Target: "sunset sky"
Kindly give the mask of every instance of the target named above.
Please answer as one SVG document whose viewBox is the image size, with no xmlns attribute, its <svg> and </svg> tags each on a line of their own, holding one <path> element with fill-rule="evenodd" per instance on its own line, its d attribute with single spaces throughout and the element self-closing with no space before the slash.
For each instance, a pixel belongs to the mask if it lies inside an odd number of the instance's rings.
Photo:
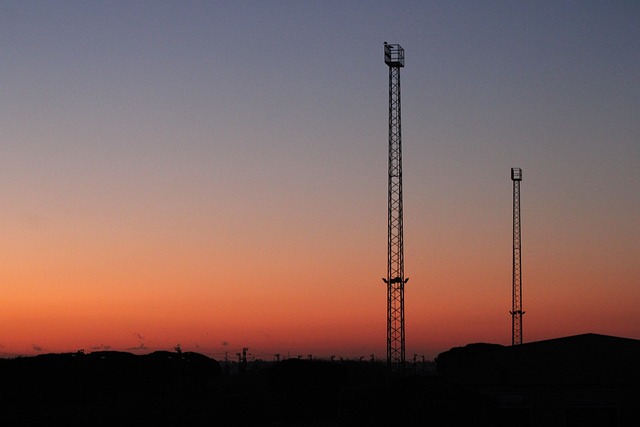
<svg viewBox="0 0 640 427">
<path fill-rule="evenodd" d="M 275 354 L 379 358 L 386 356 L 386 294 L 387 218 L 388 70 L 383 57 L 383 41 L 404 47 L 407 65 L 401 70 L 404 205 L 406 354 L 431 359 L 449 348 L 479 341 L 511 345 L 512 167 L 522 167 L 523 342 L 591 332 L 640 339 L 640 1 L 0 1 L 0 355 L 109 349 L 142 353 L 180 347 L 220 359 L 248 347 L 251 356 L 271 360 Z"/>
</svg>

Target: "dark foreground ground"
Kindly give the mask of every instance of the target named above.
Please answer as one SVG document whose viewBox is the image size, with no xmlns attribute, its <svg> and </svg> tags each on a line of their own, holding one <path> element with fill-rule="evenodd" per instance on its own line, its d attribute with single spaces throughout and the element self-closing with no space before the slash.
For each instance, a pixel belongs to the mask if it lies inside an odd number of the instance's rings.
<svg viewBox="0 0 640 427">
<path fill-rule="evenodd" d="M 412 420 L 447 418 L 447 423 L 434 425 L 453 425 L 454 420 L 467 420 L 470 397 L 450 388 L 421 365 L 420 369 L 408 369 L 406 375 L 390 375 L 385 364 L 359 361 L 330 361 L 291 359 L 278 362 L 252 362 L 243 367 L 237 364 L 226 365 L 197 353 L 158 352 L 142 356 L 118 352 L 97 352 L 88 354 L 54 354 L 0 360 L 0 425 L 124 425 L 168 423 L 180 425 L 235 426 L 304 426 L 415 425 Z"/>
<path fill-rule="evenodd" d="M 384 363 L 368 361 L 331 361 L 292 359 L 277 362 L 221 363 L 198 353 L 158 352 L 142 356 L 121 352 L 54 354 L 0 360 L 0 426 L 78 425 L 109 426 L 119 425 L 258 426 L 494 426 L 620 427 L 640 425 L 640 341 L 592 334 L 586 334 L 508 347 L 491 344 L 472 344 L 442 353 L 433 364 L 408 364 L 404 372 L 389 371 Z"/>
</svg>

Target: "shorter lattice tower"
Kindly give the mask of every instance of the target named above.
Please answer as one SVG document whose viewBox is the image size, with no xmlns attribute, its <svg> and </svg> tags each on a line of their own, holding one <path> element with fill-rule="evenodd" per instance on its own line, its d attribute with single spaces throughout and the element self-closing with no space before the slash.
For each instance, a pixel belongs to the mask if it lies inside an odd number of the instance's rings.
<svg viewBox="0 0 640 427">
<path fill-rule="evenodd" d="M 511 312 L 512 320 L 512 345 L 517 345 L 522 344 L 522 317 L 524 313 L 522 309 L 522 282 L 521 259 L 521 227 L 520 204 L 520 183 L 522 180 L 522 170 L 519 168 L 511 168 L 511 178 L 513 182 L 513 248 L 512 271 L 512 308 Z"/>
</svg>

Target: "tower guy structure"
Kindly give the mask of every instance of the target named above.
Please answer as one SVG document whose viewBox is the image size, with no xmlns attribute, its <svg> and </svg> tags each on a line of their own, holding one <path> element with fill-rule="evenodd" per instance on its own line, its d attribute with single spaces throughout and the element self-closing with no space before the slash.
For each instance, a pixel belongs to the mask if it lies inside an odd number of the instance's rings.
<svg viewBox="0 0 640 427">
<path fill-rule="evenodd" d="M 387 277 L 383 279 L 387 287 L 387 364 L 390 369 L 399 368 L 404 370 L 405 362 L 405 329 L 404 306 L 404 288 L 407 280 L 404 275 L 403 220 L 402 160 L 400 68 L 404 67 L 404 50 L 399 44 L 388 44 L 384 42 L 384 59 L 389 68 L 389 96 L 388 137 L 388 247 Z"/>
<path fill-rule="evenodd" d="M 511 178 L 513 182 L 513 250 L 512 273 L 512 311 L 510 312 L 512 316 L 512 345 L 517 345 L 522 344 L 522 317 L 524 313 L 522 310 L 522 282 L 521 259 L 521 227 L 520 204 L 520 183 L 522 180 L 522 170 L 519 168 L 511 168 Z"/>
</svg>

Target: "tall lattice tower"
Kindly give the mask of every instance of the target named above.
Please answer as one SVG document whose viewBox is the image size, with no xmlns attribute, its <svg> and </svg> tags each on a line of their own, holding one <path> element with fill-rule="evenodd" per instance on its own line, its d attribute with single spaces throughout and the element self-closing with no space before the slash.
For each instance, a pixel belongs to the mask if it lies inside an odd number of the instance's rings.
<svg viewBox="0 0 640 427">
<path fill-rule="evenodd" d="M 512 316 L 512 345 L 517 345 L 522 344 L 522 317 L 524 313 L 522 310 L 522 282 L 521 259 L 521 227 L 520 204 L 520 183 L 522 180 L 522 170 L 519 168 L 511 168 L 511 178 L 513 182 L 513 246 L 512 279 L 512 311 L 510 312 Z"/>
<path fill-rule="evenodd" d="M 388 172 L 388 254 L 387 277 L 383 279 L 387 286 L 387 364 L 390 369 L 397 368 L 404 369 L 405 363 L 405 329 L 404 306 L 404 287 L 407 281 L 404 274 L 403 229 L 402 155 L 401 144 L 401 111 L 400 68 L 404 67 L 404 50 L 399 44 L 388 44 L 384 42 L 384 59 L 389 68 L 389 122 L 388 144 L 389 155 Z"/>
</svg>

